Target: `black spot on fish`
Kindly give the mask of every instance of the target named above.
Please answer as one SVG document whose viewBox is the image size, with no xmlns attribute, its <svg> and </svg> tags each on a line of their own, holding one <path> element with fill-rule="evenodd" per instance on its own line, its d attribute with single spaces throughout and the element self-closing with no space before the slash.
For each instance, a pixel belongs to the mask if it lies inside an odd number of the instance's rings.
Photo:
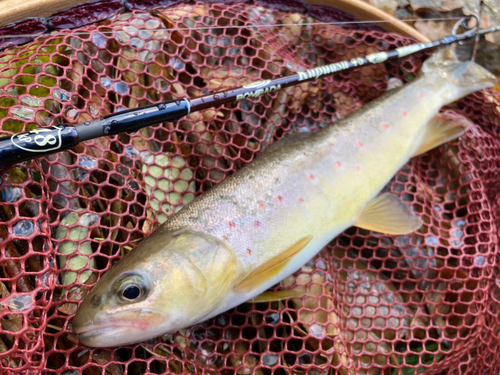
<svg viewBox="0 0 500 375">
<path fill-rule="evenodd" d="M 91 298 L 91 300 L 90 301 L 92 305 L 96 307 L 99 306 L 100 302 L 101 302 L 101 298 L 99 296 L 95 295 Z"/>
</svg>

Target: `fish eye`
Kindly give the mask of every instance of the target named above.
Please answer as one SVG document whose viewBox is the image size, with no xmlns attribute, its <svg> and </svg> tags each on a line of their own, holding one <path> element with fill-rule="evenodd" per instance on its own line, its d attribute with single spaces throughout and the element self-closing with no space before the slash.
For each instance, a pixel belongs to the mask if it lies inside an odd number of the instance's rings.
<svg viewBox="0 0 500 375">
<path fill-rule="evenodd" d="M 119 299 L 126 303 L 137 302 L 144 299 L 147 295 L 150 287 L 149 279 L 140 274 L 126 274 L 117 280 L 115 288 L 116 291 L 115 294 Z"/>
<path fill-rule="evenodd" d="M 127 300 L 131 301 L 135 300 L 140 297 L 141 293 L 141 290 L 139 286 L 135 285 L 128 285 L 122 292 L 122 297 Z"/>
</svg>

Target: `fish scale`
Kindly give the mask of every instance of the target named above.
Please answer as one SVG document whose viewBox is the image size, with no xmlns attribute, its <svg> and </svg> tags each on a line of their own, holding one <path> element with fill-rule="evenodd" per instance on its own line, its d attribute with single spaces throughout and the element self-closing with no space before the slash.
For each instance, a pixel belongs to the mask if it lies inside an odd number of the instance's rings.
<svg viewBox="0 0 500 375">
<path fill-rule="evenodd" d="M 137 246 L 104 275 L 82 303 L 73 320 L 73 327 L 83 345 L 105 347 L 136 343 L 184 328 L 207 319 L 255 297 L 300 268 L 334 238 L 352 225 L 389 234 L 406 234 L 417 230 L 422 222 L 406 205 L 390 194 L 377 195 L 404 164 L 412 157 L 460 136 L 469 126 L 467 119 L 445 114 L 437 115 L 440 108 L 473 92 L 496 84 L 496 78 L 475 63 L 457 61 L 446 48 L 426 61 L 418 78 L 410 84 L 390 91 L 334 125 L 308 135 L 301 134 L 287 137 L 273 145 L 249 164 L 183 208 Z M 126 298 L 124 290 L 132 290 L 134 298 Z"/>
</svg>

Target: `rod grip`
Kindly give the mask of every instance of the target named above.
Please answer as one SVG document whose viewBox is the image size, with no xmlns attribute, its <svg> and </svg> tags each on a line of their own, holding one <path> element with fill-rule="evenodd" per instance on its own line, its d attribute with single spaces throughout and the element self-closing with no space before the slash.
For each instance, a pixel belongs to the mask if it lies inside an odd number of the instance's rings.
<svg viewBox="0 0 500 375">
<path fill-rule="evenodd" d="M 65 124 L 35 129 L 28 132 L 4 136 L 0 137 L 0 169 L 8 167 L 13 164 L 52 154 L 69 149 L 75 146 L 79 143 L 79 139 L 78 134 L 74 126 Z"/>
<path fill-rule="evenodd" d="M 168 101 L 114 113 L 101 118 L 76 125 L 80 141 L 92 139 L 102 136 L 110 136 L 122 133 L 133 133 L 143 128 L 165 122 L 174 121 L 190 113 L 190 102 L 186 99 Z"/>
<path fill-rule="evenodd" d="M 64 124 L 45 128 L 40 128 L 24 133 L 0 137 L 0 170 L 13 164 L 45 156 L 72 148 L 80 142 L 104 136 L 110 136 L 126 132 L 131 133 L 135 132 L 142 128 L 163 122 L 174 121 L 190 113 L 190 102 L 186 99 L 180 99 L 128 110 L 111 114 L 107 116 L 75 125 Z"/>
</svg>

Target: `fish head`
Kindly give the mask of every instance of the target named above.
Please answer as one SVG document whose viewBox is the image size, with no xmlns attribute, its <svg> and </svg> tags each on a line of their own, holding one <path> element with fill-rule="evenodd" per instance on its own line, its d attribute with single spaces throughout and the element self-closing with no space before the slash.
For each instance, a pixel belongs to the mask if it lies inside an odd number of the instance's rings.
<svg viewBox="0 0 500 375">
<path fill-rule="evenodd" d="M 129 344 L 132 337 L 142 340 L 146 340 L 147 333 L 155 326 L 165 324 L 166 315 L 147 300 L 154 292 L 154 285 L 149 274 L 139 269 L 120 272 L 116 269 L 112 269 L 98 282 L 79 308 L 72 323 L 74 331 L 80 334 L 80 341 L 83 345 L 105 347 Z"/>
<path fill-rule="evenodd" d="M 80 341 L 83 345 L 91 347 L 112 347 L 146 341 L 166 333 L 171 333 L 195 323 L 213 309 L 217 302 L 217 284 L 211 289 L 211 278 L 223 278 L 227 250 L 221 242 L 209 236 L 188 231 L 179 234 L 166 232 L 159 228 L 136 248 L 115 264 L 97 283 L 81 304 L 72 322 L 73 330 L 79 334 Z M 217 256 L 222 263 L 216 263 Z"/>
</svg>

